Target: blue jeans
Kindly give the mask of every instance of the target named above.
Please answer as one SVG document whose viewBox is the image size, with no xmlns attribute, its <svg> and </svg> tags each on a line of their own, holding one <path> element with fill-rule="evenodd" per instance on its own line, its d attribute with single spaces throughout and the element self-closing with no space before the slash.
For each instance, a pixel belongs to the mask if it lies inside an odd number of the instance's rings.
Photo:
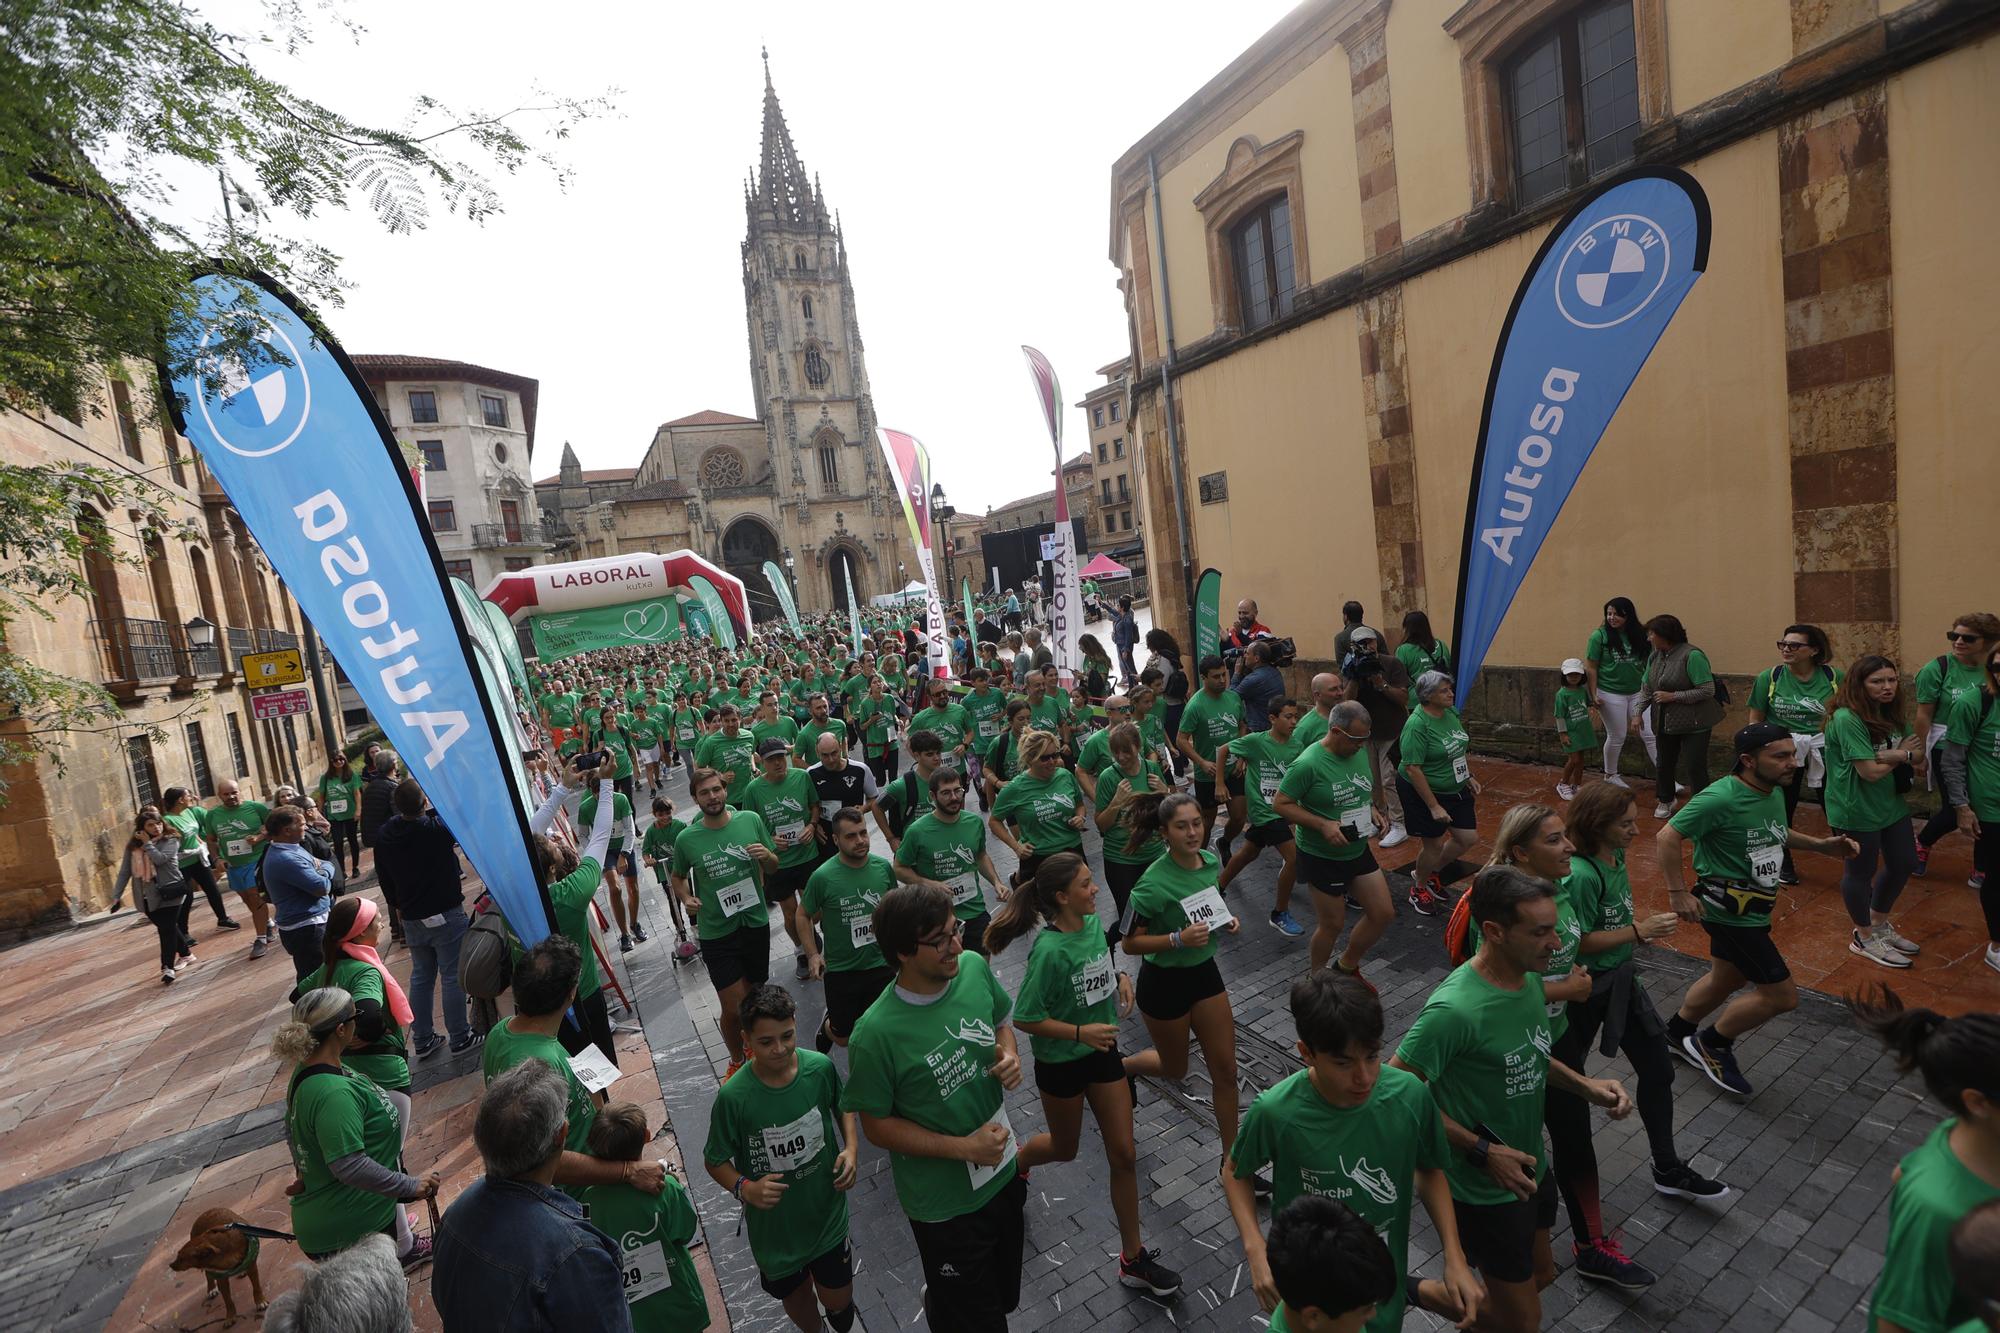
<svg viewBox="0 0 2000 1333">
<path fill-rule="evenodd" d="M 411 1033 L 417 1045 L 426 1044 L 435 1034 L 433 1020 L 433 991 L 442 973 L 442 1000 L 445 1026 L 452 1040 L 462 1040 L 469 1032 L 466 999 L 459 982 L 459 957 L 461 945 L 470 921 L 462 906 L 455 906 L 443 914 L 442 925 L 429 926 L 421 919 L 411 918 L 404 920 L 407 944 L 412 960 L 410 999 L 414 1015 Z"/>
</svg>

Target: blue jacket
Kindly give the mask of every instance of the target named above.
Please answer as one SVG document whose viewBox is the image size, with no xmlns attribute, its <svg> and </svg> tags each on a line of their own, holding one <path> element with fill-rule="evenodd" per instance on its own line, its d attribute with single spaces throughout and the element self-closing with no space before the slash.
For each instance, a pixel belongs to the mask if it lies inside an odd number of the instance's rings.
<svg viewBox="0 0 2000 1333">
<path fill-rule="evenodd" d="M 1276 667 L 1266 664 L 1247 672 L 1230 687 L 1244 700 L 1246 730 L 1253 731 L 1268 731 L 1270 724 L 1269 713 L 1271 704 L 1284 695 L 1285 687 L 1282 675 Z"/>
<path fill-rule="evenodd" d="M 333 866 L 315 857 L 300 844 L 274 841 L 268 843 L 261 870 L 261 880 L 276 910 L 278 929 L 293 929 L 325 920 L 330 909 Z"/>
<path fill-rule="evenodd" d="M 457 1198 L 442 1215 L 436 1239 L 431 1281 L 433 1300 L 446 1333 L 626 1333 L 633 1327 L 622 1289 L 622 1263 L 616 1241 L 584 1220 L 581 1204 L 551 1187 L 490 1176 L 482 1177 Z"/>
</svg>

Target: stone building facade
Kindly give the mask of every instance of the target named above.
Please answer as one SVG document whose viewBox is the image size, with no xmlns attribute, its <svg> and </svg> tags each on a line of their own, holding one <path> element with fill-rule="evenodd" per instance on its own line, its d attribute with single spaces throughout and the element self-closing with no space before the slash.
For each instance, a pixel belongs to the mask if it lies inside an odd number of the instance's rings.
<svg viewBox="0 0 2000 1333">
<path fill-rule="evenodd" d="M 766 64 L 760 161 L 745 189 L 746 235 L 740 251 L 754 417 L 705 410 L 661 424 L 637 469 L 586 471 L 566 446 L 560 471 L 535 486 L 559 559 L 582 559 L 628 551 L 685 547 L 701 552 L 743 580 L 758 619 L 779 614 L 761 569 L 766 560 L 792 568 L 799 607 L 808 612 L 845 608 L 848 576 L 860 600 L 897 589 L 897 563 L 916 569 L 907 528 L 879 445 L 848 256 L 837 218 L 796 151 Z"/>
<path fill-rule="evenodd" d="M 1093 503 L 1098 518 L 1099 550 L 1133 569 L 1135 575 L 1142 578 L 1145 572 L 1144 547 L 1140 536 L 1144 518 L 1137 508 L 1133 466 L 1137 454 L 1129 422 L 1129 358 L 1099 368 L 1097 373 L 1103 381 L 1075 405 L 1084 415 L 1092 461 Z"/>
</svg>

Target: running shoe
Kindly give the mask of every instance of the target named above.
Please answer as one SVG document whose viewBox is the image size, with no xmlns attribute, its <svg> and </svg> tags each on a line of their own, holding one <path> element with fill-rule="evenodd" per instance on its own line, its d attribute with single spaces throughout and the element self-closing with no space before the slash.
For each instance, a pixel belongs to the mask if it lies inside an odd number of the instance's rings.
<svg viewBox="0 0 2000 1333">
<path fill-rule="evenodd" d="M 1675 807 L 1670 803 L 1656 803 L 1653 814 L 1656 819 L 1668 819 L 1673 815 Z"/>
<path fill-rule="evenodd" d="M 217 920 L 216 925 L 218 929 L 225 930 L 238 930 L 242 928 L 240 923 L 232 918 L 222 917 Z"/>
<path fill-rule="evenodd" d="M 1644 1290 L 1657 1282 L 1657 1275 L 1625 1254 L 1617 1238 L 1613 1236 L 1599 1238 L 1588 1246 L 1574 1246 L 1575 1265 L 1578 1276 L 1630 1291 Z"/>
<path fill-rule="evenodd" d="M 633 941 L 629 934 L 621 934 L 619 938 L 619 948 L 621 953 L 629 953 L 633 951 L 634 947 Z"/>
<path fill-rule="evenodd" d="M 250 958 L 254 960 L 264 957 L 269 951 L 269 946 L 266 938 L 260 935 L 253 940 L 250 952 Z"/>
<path fill-rule="evenodd" d="M 483 1034 L 475 1030 L 469 1029 L 459 1038 L 453 1038 L 449 1045 L 449 1053 L 455 1055 L 462 1053 L 482 1045 L 485 1038 Z"/>
<path fill-rule="evenodd" d="M 1989 945 L 1985 949 L 1983 955 L 1985 964 L 1996 972 L 2000 972 L 2000 945 Z"/>
<path fill-rule="evenodd" d="M 1332 960 L 1332 964 L 1337 974 L 1351 978 L 1359 982 L 1367 988 L 1371 993 L 1379 995 L 1379 989 L 1362 974 L 1358 967 L 1350 970 L 1337 959 Z"/>
<path fill-rule="evenodd" d="M 1269 924 L 1288 938 L 1298 938 L 1304 934 L 1304 928 L 1296 920 L 1288 910 L 1275 910 L 1269 914 Z"/>
<path fill-rule="evenodd" d="M 675 948 L 676 957 L 683 960 L 690 960 L 697 956 L 699 952 L 698 946 L 691 940 L 684 937 L 679 940 Z"/>
<path fill-rule="evenodd" d="M 814 1043 L 815 1048 L 821 1055 L 830 1055 L 834 1045 L 833 1038 L 824 1021 L 815 1032 Z"/>
<path fill-rule="evenodd" d="M 1688 785 L 1677 783 L 1675 789 L 1677 798 L 1687 796 L 1691 790 Z"/>
<path fill-rule="evenodd" d="M 1577 790 L 1574 785 L 1564 782 L 1559 782 L 1556 788 L 1559 798 L 1564 801 L 1574 800 Z"/>
<path fill-rule="evenodd" d="M 1410 836 L 1402 823 L 1392 823 L 1390 829 L 1380 840 L 1380 846 L 1386 850 L 1400 845 L 1408 840 Z"/>
<path fill-rule="evenodd" d="M 631 931 L 633 940 L 638 944 L 648 943 L 649 937 L 642 924 L 635 921 Z"/>
<path fill-rule="evenodd" d="M 178 958 L 173 968 L 177 973 L 197 964 L 198 960 L 191 952 Z"/>
<path fill-rule="evenodd" d="M 805 954 L 796 954 L 794 973 L 795 979 L 802 981 L 807 980 L 809 976 L 809 965 Z"/>
<path fill-rule="evenodd" d="M 1920 945 L 1897 932 L 1891 924 L 1885 923 L 1875 928 L 1878 934 L 1895 950 L 1913 958 L 1922 952 Z"/>
<path fill-rule="evenodd" d="M 417 1042 L 414 1049 L 414 1053 L 418 1059 L 427 1058 L 445 1045 L 445 1037 L 434 1033 L 428 1037 Z"/>
<path fill-rule="evenodd" d="M 1801 883 L 1801 878 L 1795 866 L 1788 861 L 1781 866 L 1778 880 L 1781 885 L 1790 886 L 1796 886 Z"/>
<path fill-rule="evenodd" d="M 1434 874 L 1425 883 L 1413 882 L 1408 894 L 1407 900 L 1412 909 L 1420 915 L 1429 916 L 1435 915 L 1439 909 L 1442 893 L 1442 885 Z"/>
<path fill-rule="evenodd" d="M 1217 845 L 1216 850 L 1221 861 L 1225 866 L 1232 858 L 1232 840 L 1225 837 Z"/>
<path fill-rule="evenodd" d="M 1181 1276 L 1158 1263 L 1159 1248 L 1142 1248 L 1138 1253 L 1128 1258 L 1121 1255 L 1119 1262 L 1119 1281 L 1124 1286 L 1148 1291 L 1156 1297 L 1167 1298 L 1179 1292 L 1182 1286 Z"/>
<path fill-rule="evenodd" d="M 1883 966 L 1895 969 L 1908 969 L 1913 965 L 1910 958 L 1894 948 L 1878 933 L 1864 933 L 1858 929 L 1851 932 L 1848 951 Z"/>
<path fill-rule="evenodd" d="M 1967 885 L 1976 891 L 1982 890 L 1986 881 L 1986 872 L 1974 872 L 1968 878 Z"/>
<path fill-rule="evenodd" d="M 1684 1162 L 1667 1169 L 1653 1168 L 1653 1178 L 1656 1190 L 1659 1194 L 1698 1200 L 1717 1200 L 1730 1195 L 1730 1187 L 1722 1182 L 1705 1177 Z"/>
<path fill-rule="evenodd" d="M 731 1060 L 721 1081 L 725 1083 L 731 1079 L 744 1065 L 744 1060 Z"/>
<path fill-rule="evenodd" d="M 1719 1088 L 1736 1095 L 1747 1097 L 1753 1094 L 1752 1086 L 1740 1071 L 1733 1053 L 1733 1044 L 1718 1044 L 1712 1034 L 1712 1029 L 1704 1029 L 1682 1040 L 1682 1047 L 1693 1064 Z"/>
<path fill-rule="evenodd" d="M 400 1257 L 401 1266 L 406 1270 L 430 1261 L 433 1254 L 433 1243 L 429 1237 L 413 1237 L 411 1249 Z"/>
<path fill-rule="evenodd" d="M 1919 841 L 1916 848 L 1916 859 L 1912 874 L 1916 877 L 1925 877 L 1928 873 L 1928 865 L 1931 853 L 1931 847 Z"/>
<path fill-rule="evenodd" d="M 1611 785 L 1625 789 L 1629 789 L 1629 784 L 1620 774 L 1614 773 L 1606 774 L 1605 781 Z"/>
<path fill-rule="evenodd" d="M 1344 893 L 1342 899 L 1344 907 L 1348 910 L 1357 912 L 1365 910 L 1360 902 L 1351 893 Z"/>
<path fill-rule="evenodd" d="M 166 984 L 172 984 L 176 979 L 176 972 L 170 968 L 162 969 L 161 977 L 161 981 Z"/>
<path fill-rule="evenodd" d="M 1251 1181 L 1254 1196 L 1259 1199 L 1270 1199 L 1273 1194 L 1273 1186 L 1269 1177 L 1262 1173 L 1257 1173 L 1252 1176 Z"/>
</svg>

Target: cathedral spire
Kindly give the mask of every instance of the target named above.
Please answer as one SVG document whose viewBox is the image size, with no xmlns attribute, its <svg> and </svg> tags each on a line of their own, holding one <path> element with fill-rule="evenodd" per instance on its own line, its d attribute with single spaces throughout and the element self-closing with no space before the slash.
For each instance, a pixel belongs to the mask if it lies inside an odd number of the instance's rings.
<svg viewBox="0 0 2000 1333">
<path fill-rule="evenodd" d="M 762 51 L 765 77 L 761 155 L 761 164 L 756 183 L 759 209 L 771 215 L 781 225 L 810 226 L 822 209 L 813 186 L 794 147 L 770 74 L 767 48 Z"/>
</svg>

